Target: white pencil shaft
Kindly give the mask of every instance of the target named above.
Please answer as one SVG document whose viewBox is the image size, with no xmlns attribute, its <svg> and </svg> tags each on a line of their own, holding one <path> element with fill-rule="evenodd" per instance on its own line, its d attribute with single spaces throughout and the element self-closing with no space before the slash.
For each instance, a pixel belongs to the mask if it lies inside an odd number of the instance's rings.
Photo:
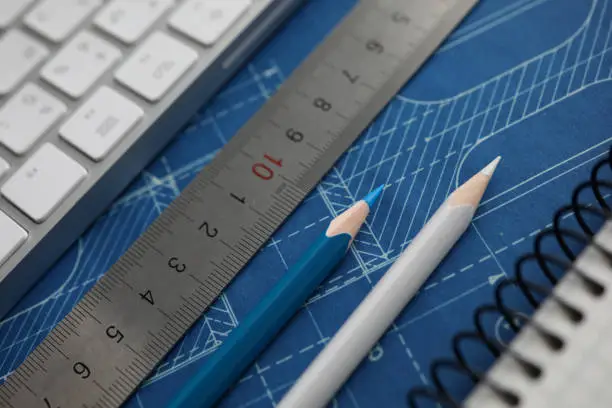
<svg viewBox="0 0 612 408">
<path fill-rule="evenodd" d="M 305 372 L 277 408 L 316 408 L 325 406 L 363 359 L 450 250 L 470 224 L 475 210 L 472 206 L 452 206 L 444 204 L 415 238 L 410 245 L 386 273 Z"/>
</svg>

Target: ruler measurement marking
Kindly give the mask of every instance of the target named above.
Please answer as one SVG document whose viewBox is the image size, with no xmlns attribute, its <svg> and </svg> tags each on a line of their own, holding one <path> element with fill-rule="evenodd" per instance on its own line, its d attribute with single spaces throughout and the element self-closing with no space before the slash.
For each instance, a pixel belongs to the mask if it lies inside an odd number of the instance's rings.
<svg viewBox="0 0 612 408">
<path fill-rule="evenodd" d="M 105 388 L 94 379 L 94 380 L 91 381 L 96 387 L 102 391 L 103 395 L 107 398 L 109 397 L 108 392 Z"/>
<path fill-rule="evenodd" d="M 124 394 L 129 394 L 132 392 L 134 385 L 138 383 L 138 378 L 136 377 L 130 382 L 128 375 L 125 371 L 120 369 L 119 367 L 115 367 L 115 370 L 119 373 L 119 377 L 115 381 L 113 384 Z M 124 389 L 120 389 L 121 386 Z"/>
<path fill-rule="evenodd" d="M 200 305 L 196 304 L 194 304 L 194 298 L 190 297 L 181 296 L 180 299 L 184 302 L 183 307 L 188 308 L 190 313 L 191 313 L 195 316 L 199 316 L 201 314 L 199 310 Z"/>
<path fill-rule="evenodd" d="M 130 389 L 134 387 L 132 386 L 137 386 L 140 381 L 140 378 L 143 372 L 142 371 L 138 371 L 131 365 L 122 370 L 121 372 L 123 376 L 129 380 Z M 118 367 L 117 370 L 119 370 Z"/>
<path fill-rule="evenodd" d="M 190 273 L 187 275 L 202 287 L 206 286 L 206 283 L 198 278 L 197 276 L 191 273 Z M 218 266 L 211 261 L 209 262 L 215 266 L 215 267 Z"/>
<path fill-rule="evenodd" d="M 89 313 L 96 308 L 97 304 L 98 304 L 89 292 L 83 297 L 79 303 L 82 307 L 86 309 Z"/>
<path fill-rule="evenodd" d="M 282 186 L 282 192 L 286 192 L 285 191 L 290 189 L 296 187 L 294 187 L 295 181 L 281 174 L 281 180 L 282 178 L 285 182 L 279 188 L 279 190 Z"/>
<path fill-rule="evenodd" d="M 226 257 L 221 265 L 224 266 L 224 262 L 226 264 L 228 264 L 226 267 L 228 274 L 232 275 L 230 274 L 236 269 L 240 268 L 240 263 L 236 261 L 230 257 Z M 209 277 L 212 278 L 212 276 Z"/>
<path fill-rule="evenodd" d="M 162 335 L 166 336 L 168 341 L 172 343 L 170 346 L 174 345 L 174 341 L 172 341 L 175 337 L 179 336 L 190 326 L 190 322 L 184 322 L 180 320 L 184 317 L 174 313 L 173 316 L 158 333 L 159 340 L 163 340 Z"/>
<path fill-rule="evenodd" d="M 28 372 L 28 376 L 30 376 L 36 372 L 34 365 L 34 362 L 31 360 L 26 360 L 19 368 L 17 371 L 21 370 L 25 370 Z"/>
<path fill-rule="evenodd" d="M 230 276 L 233 274 L 233 270 L 226 266 L 222 264 L 223 268 L 218 270 L 214 272 L 209 275 L 209 283 L 216 286 L 213 288 L 217 291 L 222 290 L 225 285 L 225 283 L 221 277 L 222 276 Z"/>
<path fill-rule="evenodd" d="M 44 345 L 49 349 L 55 349 L 56 353 L 57 352 L 67 360 L 71 360 L 70 359 L 61 349 L 58 345 L 53 344 L 49 337 L 48 336 L 49 341 Z"/>
<path fill-rule="evenodd" d="M 177 333 L 173 333 L 174 336 L 180 337 L 192 324 L 193 317 L 189 316 L 183 311 L 181 306 L 177 311 L 173 313 L 173 321 L 178 321 L 183 325 L 178 327 Z M 171 323 L 168 323 L 168 327 L 170 327 Z"/>
<path fill-rule="evenodd" d="M 244 239 L 243 239 L 237 243 L 237 246 L 241 249 L 247 252 L 253 252 L 257 250 L 257 248 L 255 248 L 249 243 Z"/>
<path fill-rule="evenodd" d="M 113 277 L 113 279 L 117 281 L 117 283 L 126 287 L 132 291 L 133 293 L 135 290 L 135 288 L 122 277 L 120 276 L 122 275 L 118 274 L 109 273 L 108 275 Z"/>
<path fill-rule="evenodd" d="M 1 390 L 0 388 L 0 402 L 7 404 L 6 406 L 13 408 L 15 407 L 10 403 L 10 399 L 13 397 L 8 393 L 8 390 L 4 387 L 3 386 Z"/>
<path fill-rule="evenodd" d="M 172 320 L 171 316 L 167 314 L 164 310 L 159 307 L 155 307 L 154 309 L 156 310 L 169 321 Z"/>
<path fill-rule="evenodd" d="M 146 359 L 140 352 L 135 350 L 130 344 L 125 344 L 124 347 L 133 353 L 137 358 L 132 360 L 132 363 L 137 363 L 143 365 L 143 368 L 146 368 L 146 361 L 140 361 Z"/>
<path fill-rule="evenodd" d="M 26 361 L 32 361 L 32 363 L 37 365 L 39 369 L 43 371 L 43 372 L 47 372 L 47 371 L 44 364 L 46 360 L 46 359 L 42 357 L 39 353 L 34 353 L 34 352 L 31 354 L 32 358 L 30 359 L 26 359 Z M 0 390 L 2 389 L 0 386 Z"/>
<path fill-rule="evenodd" d="M 210 185 L 214 186 L 223 191 L 224 191 L 224 187 L 218 183 L 213 179 L 212 178 L 209 182 Z"/>
<path fill-rule="evenodd" d="M 78 330 L 79 326 L 83 321 L 83 320 L 79 318 L 76 314 L 70 314 L 68 315 L 67 315 L 64 321 L 69 325 L 71 330 Z"/>
<path fill-rule="evenodd" d="M 245 256 L 240 252 L 236 250 L 235 246 L 231 246 L 231 251 L 229 256 L 233 258 L 241 264 L 243 264 L 247 263 L 250 258 L 250 257 Z"/>
<path fill-rule="evenodd" d="M 132 348 L 129 349 L 134 353 L 135 357 L 127 368 L 129 370 L 134 371 L 135 375 L 140 376 L 148 374 L 148 368 L 151 362 L 147 362 L 144 356 L 140 355 L 140 353 L 134 352 Z"/>
<path fill-rule="evenodd" d="M 200 287 L 194 291 L 188 299 L 193 303 L 193 306 L 199 310 L 205 310 L 209 300 L 209 296 L 206 295 L 205 290 Z"/>
<path fill-rule="evenodd" d="M 66 318 L 62 321 L 68 326 L 68 330 L 72 331 L 77 330 L 78 330 L 80 323 L 81 323 L 75 315 L 70 314 L 66 316 Z"/>
<path fill-rule="evenodd" d="M 130 271 L 130 270 L 125 267 L 123 262 L 120 261 L 115 264 L 114 264 L 112 269 L 114 273 L 122 277 L 126 276 Z M 110 270 L 109 273 L 110 275 Z"/>
<path fill-rule="evenodd" d="M 306 142 L 307 145 L 319 153 L 323 153 L 324 151 L 324 150 L 315 145 L 311 142 Z"/>
<path fill-rule="evenodd" d="M 67 339 L 73 335 L 80 337 L 80 336 L 77 332 L 66 327 L 65 320 L 62 320 L 56 327 L 58 328 L 58 332 L 63 336 L 62 342 L 63 342 Z"/>
<path fill-rule="evenodd" d="M 220 242 L 227 248 L 231 251 L 233 251 L 233 246 L 228 243 L 224 240 L 223 239 L 219 239 L 219 243 Z"/>
<path fill-rule="evenodd" d="M 178 334 L 180 331 L 180 327 L 174 328 L 167 326 L 162 330 L 158 331 L 155 336 L 152 336 L 152 338 L 160 348 L 162 350 L 166 349 L 172 345 L 173 336 L 169 333 L 166 332 L 169 330 L 175 330 Z"/>
<path fill-rule="evenodd" d="M 272 223 L 262 214 L 260 218 L 258 220 L 254 225 L 261 228 L 264 236 L 270 236 L 272 232 L 274 229 L 274 224 Z"/>
<path fill-rule="evenodd" d="M 50 351 L 48 346 L 46 345 L 48 344 L 41 343 L 39 352 L 41 356 L 43 364 L 47 362 L 50 358 L 52 354 Z"/>
<path fill-rule="evenodd" d="M 99 280 L 98 283 L 98 287 L 102 292 L 107 293 L 112 292 L 112 291 L 115 287 L 112 282 L 113 278 L 112 274 L 108 274 L 108 276 L 105 275 L 104 278 Z"/>
<path fill-rule="evenodd" d="M 15 394 L 19 389 L 14 382 L 14 381 L 12 378 L 11 381 L 7 381 L 6 384 L 8 389 L 7 392 L 8 392 L 10 396 L 15 395 Z"/>
<path fill-rule="evenodd" d="M 38 394 L 27 385 L 27 380 L 28 382 L 29 378 L 23 377 L 22 371 L 18 370 L 14 372 L 13 377 L 14 377 L 14 381 L 19 383 L 20 387 L 24 387 L 32 394 L 38 398 Z"/>
<path fill-rule="evenodd" d="M 102 299 L 106 300 L 109 304 L 112 304 L 112 300 L 101 291 L 100 286 L 94 286 L 94 288 L 92 288 L 91 296 L 96 300 L 101 301 Z M 97 299 L 94 298 L 97 297 Z"/>
<path fill-rule="evenodd" d="M 161 256 L 163 256 L 164 255 L 162 251 L 155 246 L 155 244 L 157 240 L 157 238 L 153 238 L 152 236 L 148 235 L 142 235 L 142 240 L 146 243 L 149 250 L 151 250 Z M 189 221 L 193 222 L 193 219 Z"/>
<path fill-rule="evenodd" d="M 151 343 L 150 339 L 145 345 L 143 349 L 143 351 L 147 352 L 150 356 L 150 359 L 153 363 L 153 361 L 157 361 L 161 356 L 163 352 L 163 350 L 160 351 L 155 349 L 155 346 L 151 344 Z"/>
</svg>

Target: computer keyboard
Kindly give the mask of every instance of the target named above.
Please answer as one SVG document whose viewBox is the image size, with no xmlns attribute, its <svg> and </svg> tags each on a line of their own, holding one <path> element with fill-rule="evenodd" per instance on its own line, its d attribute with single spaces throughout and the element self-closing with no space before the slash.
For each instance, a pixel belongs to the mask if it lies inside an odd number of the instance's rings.
<svg viewBox="0 0 612 408">
<path fill-rule="evenodd" d="M 110 203 L 200 107 L 235 71 L 248 56 L 303 0 L 0 0 L 0 316 L 7 312 L 61 254 Z"/>
</svg>

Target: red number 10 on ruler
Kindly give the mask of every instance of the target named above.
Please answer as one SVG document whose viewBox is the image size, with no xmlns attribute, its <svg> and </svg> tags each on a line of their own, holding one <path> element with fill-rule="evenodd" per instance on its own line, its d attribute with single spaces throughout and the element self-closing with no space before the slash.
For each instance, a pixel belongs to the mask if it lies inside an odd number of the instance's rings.
<svg viewBox="0 0 612 408">
<path fill-rule="evenodd" d="M 258 177 L 264 180 L 271 180 L 274 176 L 274 169 L 269 164 L 262 162 L 258 162 L 252 166 L 252 172 Z M 283 162 L 282 164 L 282 159 L 275 159 L 265 153 L 264 159 L 271 164 L 277 167 L 282 168 Z"/>
</svg>

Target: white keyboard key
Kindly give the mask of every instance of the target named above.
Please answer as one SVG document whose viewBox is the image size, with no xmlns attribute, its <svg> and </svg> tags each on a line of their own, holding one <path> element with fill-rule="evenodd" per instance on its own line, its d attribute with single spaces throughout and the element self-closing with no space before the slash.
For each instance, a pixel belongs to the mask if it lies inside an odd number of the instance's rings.
<svg viewBox="0 0 612 408">
<path fill-rule="evenodd" d="M 59 42 L 64 40 L 92 13 L 102 4 L 102 0 L 44 0 L 27 14 L 24 20 L 26 25 L 48 39 L 54 42 Z"/>
<path fill-rule="evenodd" d="M 32 155 L 26 163 L 13 174 L 1 189 L 2 195 L 37 223 L 43 222 L 66 198 L 85 177 L 87 173 L 84 168 L 52 144 L 47 143 Z"/>
<path fill-rule="evenodd" d="M 10 167 L 8 163 L 3 159 L 0 156 L 0 178 L 8 171 Z"/>
<path fill-rule="evenodd" d="M 174 5 L 174 0 L 113 0 L 95 17 L 95 24 L 106 32 L 127 44 L 132 44 L 140 38 L 164 13 Z"/>
<path fill-rule="evenodd" d="M 11 256 L 28 237 L 28 233 L 9 217 L 0 210 L 0 266 Z"/>
<path fill-rule="evenodd" d="M 66 112 L 67 108 L 62 102 L 32 83 L 28 83 L 5 104 L 0 110 L 0 143 L 17 155 L 21 155 L 28 151 L 39 138 L 43 136 L 50 127 Z"/>
<path fill-rule="evenodd" d="M 51 60 L 43 67 L 41 74 L 44 79 L 73 98 L 80 98 L 121 56 L 120 51 L 108 42 L 89 32 L 85 31 L 78 34 Z"/>
<path fill-rule="evenodd" d="M 4 29 L 14 22 L 17 17 L 34 1 L 32 0 L 0 0 L 0 29 Z"/>
<path fill-rule="evenodd" d="M 157 102 L 179 78 L 190 68 L 197 58 L 197 53 L 193 50 L 177 40 L 161 32 L 156 32 L 147 39 L 116 72 L 115 78 L 124 85 L 151 102 Z"/>
<path fill-rule="evenodd" d="M 189 0 L 180 7 L 173 15 L 169 21 L 171 27 L 206 46 L 210 46 L 216 43 L 219 39 L 248 9 L 251 6 L 252 0 Z"/>
<path fill-rule="evenodd" d="M 36 67 L 47 57 L 49 53 L 48 49 L 30 37 L 19 31 L 15 30 L 7 32 L 3 37 L 0 37 L 0 96 L 6 94 L 11 91 Z"/>
<path fill-rule="evenodd" d="M 102 160 L 109 152 L 143 116 L 143 111 L 140 107 L 108 87 L 103 87 L 97 91 L 87 102 L 78 109 L 72 117 L 60 128 L 60 136 L 95 161 Z"/>
</svg>

